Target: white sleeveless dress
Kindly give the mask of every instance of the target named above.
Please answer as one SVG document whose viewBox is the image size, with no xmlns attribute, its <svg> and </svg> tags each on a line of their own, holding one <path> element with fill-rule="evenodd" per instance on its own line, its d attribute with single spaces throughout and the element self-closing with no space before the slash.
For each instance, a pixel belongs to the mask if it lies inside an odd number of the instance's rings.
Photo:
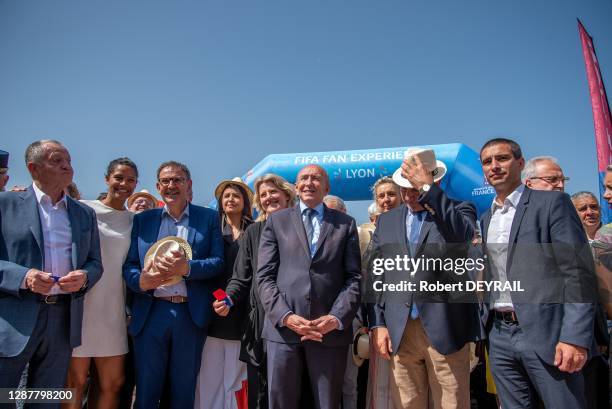
<svg viewBox="0 0 612 409">
<path fill-rule="evenodd" d="M 81 200 L 85 204 L 94 209 L 97 219 L 100 239 L 102 263 L 104 269 L 101 279 L 85 294 L 82 330 L 82 344 L 73 350 L 72 357 L 104 357 L 122 355 L 128 352 L 127 332 L 125 306 L 125 289 L 122 272 L 122 266 L 130 246 L 133 215 L 129 210 L 117 210 L 109 207 L 97 200 Z"/>
</svg>

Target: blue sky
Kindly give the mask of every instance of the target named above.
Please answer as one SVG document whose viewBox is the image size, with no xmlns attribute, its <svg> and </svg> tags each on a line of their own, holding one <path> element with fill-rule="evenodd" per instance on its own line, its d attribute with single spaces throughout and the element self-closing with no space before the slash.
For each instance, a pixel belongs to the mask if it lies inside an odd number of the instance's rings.
<svg viewBox="0 0 612 409">
<path fill-rule="evenodd" d="M 39 1 L 0 0 L 0 148 L 11 152 L 9 185 L 29 182 L 22 157 L 28 143 L 39 138 L 55 138 L 64 142 L 72 154 L 76 182 L 87 198 L 104 190 L 103 173 L 108 160 L 127 155 L 141 167 L 140 188 L 154 189 L 154 170 L 163 160 L 176 159 L 189 165 L 194 176 L 195 203 L 209 203 L 215 185 L 222 179 L 243 174 L 270 153 L 324 151 L 462 142 L 477 150 L 489 136 L 509 136 L 520 142 L 527 157 L 546 154 L 556 156 L 571 180 L 567 192 L 598 189 L 592 114 L 576 21 L 579 16 L 594 39 L 605 83 L 612 88 L 612 4 L 609 0 L 421 1 L 303 1 L 255 0 L 246 2 L 169 0 Z M 365 207 L 357 205 L 352 211 L 360 214 Z"/>
</svg>

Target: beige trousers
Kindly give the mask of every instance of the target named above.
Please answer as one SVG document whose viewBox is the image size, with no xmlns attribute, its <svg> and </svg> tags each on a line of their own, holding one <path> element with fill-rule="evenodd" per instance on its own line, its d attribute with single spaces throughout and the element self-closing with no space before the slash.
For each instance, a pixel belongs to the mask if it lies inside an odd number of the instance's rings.
<svg viewBox="0 0 612 409">
<path fill-rule="evenodd" d="M 393 400 L 397 409 L 425 409 L 429 407 L 437 409 L 470 409 L 470 386 L 469 343 L 457 352 L 447 355 L 439 354 L 431 344 L 419 319 L 415 320 L 409 319 L 407 324 L 397 353 L 392 356 L 391 365 L 392 374 L 390 387 Z M 433 401 L 429 402 L 430 394 Z"/>
</svg>

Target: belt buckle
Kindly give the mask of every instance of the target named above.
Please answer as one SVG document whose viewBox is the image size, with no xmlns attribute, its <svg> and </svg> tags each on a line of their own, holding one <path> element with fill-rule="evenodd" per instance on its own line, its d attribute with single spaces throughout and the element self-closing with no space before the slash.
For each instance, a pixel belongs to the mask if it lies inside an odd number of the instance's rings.
<svg viewBox="0 0 612 409">
<path fill-rule="evenodd" d="M 43 300 L 45 304 L 49 305 L 53 305 L 57 303 L 58 301 L 58 296 L 56 295 L 46 295 Z"/>
<path fill-rule="evenodd" d="M 171 296 L 170 299 L 171 302 L 177 304 L 182 302 L 181 296 Z"/>
</svg>

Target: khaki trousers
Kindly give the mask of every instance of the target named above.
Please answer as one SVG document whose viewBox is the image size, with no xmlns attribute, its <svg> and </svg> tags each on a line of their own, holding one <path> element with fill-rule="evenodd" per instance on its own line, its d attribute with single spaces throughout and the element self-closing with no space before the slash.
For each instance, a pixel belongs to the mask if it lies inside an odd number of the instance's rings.
<svg viewBox="0 0 612 409">
<path fill-rule="evenodd" d="M 396 409 L 427 409 L 428 407 L 438 409 L 470 409 L 470 388 L 469 381 L 470 375 L 469 356 L 470 350 L 467 342 L 461 350 L 448 355 L 441 354 L 431 345 L 420 320 L 409 319 L 405 328 L 399 348 L 396 354 L 392 356 L 391 365 L 391 393 Z M 430 394 L 433 402 L 429 402 Z"/>
</svg>

